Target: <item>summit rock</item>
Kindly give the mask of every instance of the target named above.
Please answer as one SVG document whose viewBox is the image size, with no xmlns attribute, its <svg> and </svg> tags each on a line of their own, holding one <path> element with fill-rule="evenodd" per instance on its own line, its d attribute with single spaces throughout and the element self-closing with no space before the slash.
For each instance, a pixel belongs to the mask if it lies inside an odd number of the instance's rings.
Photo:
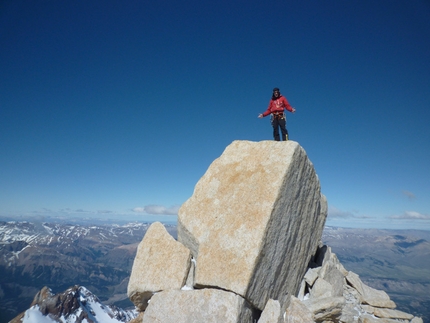
<svg viewBox="0 0 430 323">
<path fill-rule="evenodd" d="M 329 247 L 322 244 L 321 239 L 327 215 L 327 200 L 321 192 L 319 179 L 303 148 L 296 142 L 290 141 L 284 142 L 264 141 L 260 142 L 234 141 L 211 165 L 196 185 L 193 194 L 181 207 L 178 214 L 178 241 L 172 241 L 160 223 L 154 223 L 148 230 L 148 238 L 143 239 L 138 251 L 129 284 L 129 296 L 141 312 L 138 321 L 144 323 L 162 322 L 187 323 L 214 322 L 237 323 L 330 323 L 397 322 L 422 323 L 422 319 L 395 309 L 395 305 L 385 292 L 376 290 L 364 284 L 356 274 L 346 270 Z"/>
<path fill-rule="evenodd" d="M 245 141 L 234 141 L 212 164 L 197 184 L 193 194 L 180 208 L 178 216 L 178 240 L 191 250 L 196 260 L 195 285 L 199 287 L 216 287 L 239 294 L 262 311 L 269 298 L 278 299 L 289 293 L 297 295 L 301 278 L 304 274 L 311 256 L 316 249 L 321 238 L 327 213 L 327 201 L 321 193 L 319 181 L 313 166 L 302 147 L 295 141 L 280 142 L 270 141 L 255 142 Z"/>
<path fill-rule="evenodd" d="M 128 295 L 131 301 L 137 305 L 142 311 L 146 308 L 148 300 L 152 297 L 154 293 L 167 289 L 180 289 L 184 284 L 191 265 L 191 256 L 190 251 L 170 235 L 161 223 L 155 222 L 150 227 L 138 247 L 137 254 L 133 264 L 132 270 L 128 287 Z"/>
</svg>

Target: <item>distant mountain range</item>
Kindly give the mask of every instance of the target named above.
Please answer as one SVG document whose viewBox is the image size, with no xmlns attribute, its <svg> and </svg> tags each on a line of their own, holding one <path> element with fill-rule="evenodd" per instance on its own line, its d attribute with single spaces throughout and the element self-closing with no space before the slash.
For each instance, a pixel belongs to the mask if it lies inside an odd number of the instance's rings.
<svg viewBox="0 0 430 323">
<path fill-rule="evenodd" d="M 138 244 L 142 239 L 150 224 L 146 223 L 112 224 L 68 224 L 64 222 L 10 222 L 0 222 L 0 323 L 5 323 L 29 308 L 34 296 L 45 286 L 52 289 L 53 293 L 60 293 L 75 285 L 84 286 L 100 298 L 101 302 L 108 305 L 116 305 L 125 309 L 133 306 L 126 294 L 128 280 Z M 362 280 L 374 288 L 385 290 L 396 303 L 400 309 L 422 317 L 425 322 L 430 322 L 430 298 L 428 291 L 430 284 L 430 231 L 353 229 L 326 227 L 323 236 L 323 242 L 332 248 L 345 268 L 359 274 Z M 169 232 L 176 238 L 176 225 L 165 225 Z"/>
<path fill-rule="evenodd" d="M 149 225 L 148 223 L 133 223 L 121 225 L 85 225 L 58 223 L 0 222 L 0 322 L 5 323 L 28 308 L 34 297 L 42 287 L 47 286 L 55 293 L 62 292 L 71 286 L 77 285 L 84 286 L 93 292 L 106 304 L 119 306 L 125 308 L 132 306 L 126 295 L 128 280 L 138 244 L 142 239 Z M 166 226 L 172 235 L 176 235 L 176 226 Z"/>
</svg>

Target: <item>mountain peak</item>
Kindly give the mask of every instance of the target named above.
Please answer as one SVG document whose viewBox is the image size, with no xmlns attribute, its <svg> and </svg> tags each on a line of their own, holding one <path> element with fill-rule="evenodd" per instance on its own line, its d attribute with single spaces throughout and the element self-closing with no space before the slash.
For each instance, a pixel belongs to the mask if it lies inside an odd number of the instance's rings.
<svg viewBox="0 0 430 323">
<path fill-rule="evenodd" d="M 103 305 L 97 297 L 86 288 L 82 286 L 75 285 L 61 293 L 55 294 L 46 286 L 41 289 L 36 295 L 29 309 L 12 320 L 11 323 L 30 323 L 35 322 L 46 323 L 53 322 L 76 323 L 86 322 L 91 323 L 113 323 L 128 322 L 136 316 L 136 313 L 120 309 L 114 306 L 109 306 Z"/>
<path fill-rule="evenodd" d="M 375 322 L 380 318 L 385 322 L 423 322 L 411 314 L 395 310 L 396 305 L 384 291 L 377 290 L 364 284 L 357 274 L 346 270 L 331 249 L 320 242 L 327 214 L 327 200 L 321 192 L 318 177 L 304 150 L 298 143 L 291 141 L 283 142 L 265 141 L 257 143 L 246 141 L 234 141 L 211 165 L 196 185 L 193 194 L 181 207 L 178 214 L 178 241 L 172 241 L 161 223 L 153 223 L 139 245 L 128 286 L 128 296 L 143 314 L 143 323 L 188 323 L 192 322 L 269 323 L 301 322 L 306 323 L 340 323 Z"/>
</svg>

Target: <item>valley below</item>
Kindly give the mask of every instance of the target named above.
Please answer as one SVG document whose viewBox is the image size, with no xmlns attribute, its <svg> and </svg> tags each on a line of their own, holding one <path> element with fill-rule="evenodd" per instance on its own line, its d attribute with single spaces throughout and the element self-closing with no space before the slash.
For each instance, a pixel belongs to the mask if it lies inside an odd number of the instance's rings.
<svg viewBox="0 0 430 323">
<path fill-rule="evenodd" d="M 45 286 L 58 293 L 74 285 L 85 286 L 105 304 L 128 308 L 133 307 L 126 294 L 129 277 L 137 248 L 150 224 L 137 222 L 120 224 L 104 223 L 72 223 L 65 221 L 35 222 L 2 221 L 0 227 L 0 323 L 5 323 L 28 308 L 36 293 Z M 414 230 L 385 230 L 326 227 L 323 234 L 323 243 L 329 246 L 347 270 L 357 273 L 365 283 L 374 288 L 386 291 L 401 310 L 423 317 L 424 322 L 430 322 L 430 298 L 428 291 L 430 284 L 430 232 Z M 165 225 L 170 234 L 176 238 L 176 225 Z"/>
<path fill-rule="evenodd" d="M 398 309 L 423 317 L 424 322 L 430 322 L 430 296 L 428 292 L 430 285 L 430 232 L 415 230 L 386 230 L 326 227 L 323 234 L 323 243 L 330 246 L 346 269 L 357 273 L 366 284 L 377 289 L 384 290 L 396 304 Z"/>
</svg>

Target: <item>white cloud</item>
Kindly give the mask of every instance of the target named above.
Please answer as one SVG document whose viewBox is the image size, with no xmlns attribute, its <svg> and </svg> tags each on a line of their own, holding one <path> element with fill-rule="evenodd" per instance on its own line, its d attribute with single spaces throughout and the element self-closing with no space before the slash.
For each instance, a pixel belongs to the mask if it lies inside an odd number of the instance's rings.
<svg viewBox="0 0 430 323">
<path fill-rule="evenodd" d="M 358 219 L 373 219 L 373 217 L 364 215 L 360 215 L 362 216 L 352 216 Z"/>
<path fill-rule="evenodd" d="M 99 210 L 98 209 L 97 214 L 109 214 L 113 213 L 113 211 L 107 210 Z"/>
<path fill-rule="evenodd" d="M 81 208 L 77 209 L 65 208 L 64 209 L 60 209 L 57 211 L 53 211 L 58 214 L 58 213 L 75 214 L 75 213 L 82 214 L 92 214 L 95 212 L 87 210 Z M 98 211 L 97 213 L 99 213 Z"/>
<path fill-rule="evenodd" d="M 404 190 L 401 192 L 411 200 L 415 199 L 416 198 L 415 194 L 412 193 L 412 192 L 405 190 Z"/>
<path fill-rule="evenodd" d="M 167 207 L 159 205 L 148 205 L 144 207 L 138 207 L 132 208 L 133 212 L 140 213 L 144 213 L 154 215 L 177 215 L 178 211 L 180 207 L 179 205 L 171 206 L 172 207 Z"/>
<path fill-rule="evenodd" d="M 347 211 L 343 211 L 335 207 L 331 206 L 329 206 L 328 211 L 328 217 L 332 219 L 337 218 L 349 218 L 354 217 L 353 213 Z"/>
<path fill-rule="evenodd" d="M 42 214 L 51 216 L 68 215 L 77 215 L 81 216 L 85 215 L 104 214 L 112 214 L 116 212 L 109 210 L 100 210 L 94 211 L 88 210 L 81 208 L 75 209 L 67 208 L 63 208 L 55 210 L 50 209 L 46 208 L 42 208 L 42 210 L 40 211 L 34 211 L 31 213 L 38 214 Z"/>
<path fill-rule="evenodd" d="M 430 220 L 430 215 L 425 215 L 418 212 L 412 211 L 406 211 L 405 213 L 401 215 L 397 215 L 391 216 L 388 218 L 395 219 L 416 220 Z"/>
</svg>

